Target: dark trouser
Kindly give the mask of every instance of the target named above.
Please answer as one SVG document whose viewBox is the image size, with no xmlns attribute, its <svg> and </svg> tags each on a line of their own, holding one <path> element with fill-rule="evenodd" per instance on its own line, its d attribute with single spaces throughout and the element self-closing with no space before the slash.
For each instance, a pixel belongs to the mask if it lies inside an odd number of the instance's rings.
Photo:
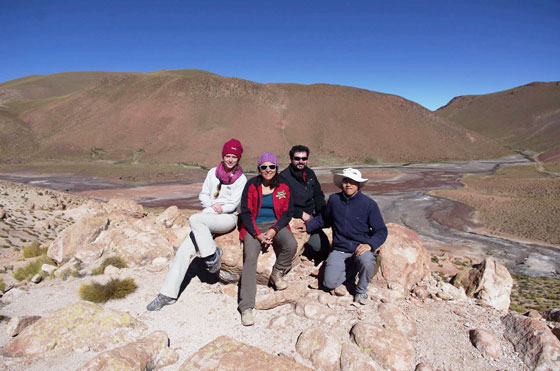
<svg viewBox="0 0 560 371">
<path fill-rule="evenodd" d="M 240 312 L 255 307 L 256 289 L 257 282 L 256 277 L 257 261 L 262 248 L 260 242 L 249 234 L 244 237 L 243 246 L 244 244 L 244 255 L 243 266 L 240 283 L 238 308 Z M 297 249 L 297 242 L 288 228 L 283 228 L 277 233 L 273 239 L 273 245 L 277 258 L 274 268 L 284 271 L 290 268 L 292 261 Z M 257 225 L 260 231 L 266 232 L 273 223 L 263 223 Z"/>
<path fill-rule="evenodd" d="M 328 254 L 330 250 L 330 245 L 327 235 L 321 230 L 312 233 L 306 243 L 311 249 L 315 253 L 316 253 L 324 259 Z"/>
<path fill-rule="evenodd" d="M 329 255 L 326 262 L 324 278 L 323 282 L 325 287 L 329 289 L 334 289 L 344 283 L 347 278 L 347 264 L 350 263 L 348 268 L 353 276 L 349 278 L 353 283 L 355 279 L 355 273 L 357 270 L 359 279 L 356 289 L 356 293 L 362 294 L 367 292 L 367 288 L 373 276 L 376 259 L 372 251 L 368 251 L 359 256 L 349 253 L 333 250 Z M 348 263 L 348 259 L 351 259 Z"/>
</svg>

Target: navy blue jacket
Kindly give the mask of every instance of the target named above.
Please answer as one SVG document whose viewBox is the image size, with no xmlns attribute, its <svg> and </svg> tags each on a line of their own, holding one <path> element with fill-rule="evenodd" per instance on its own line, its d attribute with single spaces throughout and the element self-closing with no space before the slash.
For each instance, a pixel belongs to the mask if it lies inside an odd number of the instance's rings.
<svg viewBox="0 0 560 371">
<path fill-rule="evenodd" d="M 352 198 L 348 199 L 343 192 L 337 193 L 330 196 L 326 206 L 321 214 L 305 223 L 308 234 L 322 228 L 332 227 L 333 237 L 333 249 L 344 252 L 354 253 L 358 245 L 365 243 L 370 245 L 373 252 L 379 248 L 386 240 L 388 232 L 377 203 L 369 197 L 358 191 Z"/>
</svg>

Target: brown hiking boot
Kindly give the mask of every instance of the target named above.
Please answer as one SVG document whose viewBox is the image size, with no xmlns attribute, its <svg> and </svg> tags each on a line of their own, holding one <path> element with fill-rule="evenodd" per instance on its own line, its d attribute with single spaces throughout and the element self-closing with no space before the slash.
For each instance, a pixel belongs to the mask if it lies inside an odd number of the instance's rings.
<svg viewBox="0 0 560 371">
<path fill-rule="evenodd" d="M 269 284 L 270 284 L 276 289 L 274 290 L 280 291 L 285 289 L 289 286 L 287 284 L 283 279 L 283 271 L 273 268 L 269 280 Z"/>
</svg>

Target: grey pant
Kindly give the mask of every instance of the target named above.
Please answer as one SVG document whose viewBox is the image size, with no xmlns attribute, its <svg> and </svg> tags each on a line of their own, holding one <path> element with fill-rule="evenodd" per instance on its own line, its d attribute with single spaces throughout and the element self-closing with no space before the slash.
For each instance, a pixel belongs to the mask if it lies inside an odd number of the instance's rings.
<svg viewBox="0 0 560 371">
<path fill-rule="evenodd" d="M 328 238 L 325 233 L 321 230 L 313 232 L 306 243 L 314 252 L 324 254 L 325 257 L 330 249 L 330 244 Z"/>
<path fill-rule="evenodd" d="M 240 283 L 238 308 L 240 312 L 255 307 L 256 293 L 256 286 L 257 282 L 256 277 L 257 261 L 262 248 L 260 242 L 249 234 L 244 237 L 243 243 L 244 255 L 243 266 Z M 283 228 L 277 233 L 273 239 L 273 247 L 277 257 L 274 267 L 278 270 L 284 271 L 290 268 L 292 261 L 297 249 L 297 242 L 288 228 Z M 275 223 L 263 223 L 257 225 L 260 231 L 266 231 Z"/>
<path fill-rule="evenodd" d="M 356 289 L 356 293 L 361 294 L 366 293 L 370 281 L 373 276 L 376 259 L 372 251 L 366 252 L 359 256 L 349 253 L 333 250 L 329 255 L 326 261 L 323 284 L 327 289 L 334 289 L 344 283 L 347 278 L 347 264 L 351 275 L 354 275 L 349 279 L 353 282 L 355 272 L 357 271 L 359 279 Z"/>
<path fill-rule="evenodd" d="M 172 298 L 177 298 L 183 281 L 191 261 L 198 249 L 201 257 L 206 257 L 216 253 L 216 246 L 213 237 L 213 233 L 221 234 L 230 232 L 235 228 L 237 221 L 237 216 L 233 214 L 223 214 L 199 213 L 192 215 L 189 219 L 189 223 L 192 231 L 183 242 L 176 252 L 170 269 L 161 288 L 160 293 Z"/>
</svg>

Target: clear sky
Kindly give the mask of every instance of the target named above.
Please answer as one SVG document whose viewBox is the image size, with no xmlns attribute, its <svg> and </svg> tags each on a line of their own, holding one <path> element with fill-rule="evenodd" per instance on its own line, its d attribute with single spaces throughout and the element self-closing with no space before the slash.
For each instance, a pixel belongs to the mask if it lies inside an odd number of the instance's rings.
<svg viewBox="0 0 560 371">
<path fill-rule="evenodd" d="M 284 0 L 280 1 L 206 0 L 200 1 L 90 0 L 0 0 L 0 82 L 29 75 L 85 70 L 144 72 L 166 69 L 196 68 L 227 76 L 262 82 L 326 83 L 352 86 L 402 96 L 434 110 L 458 95 L 491 93 L 536 81 L 560 81 L 560 0 L 489 0 L 329 1 Z"/>
</svg>

